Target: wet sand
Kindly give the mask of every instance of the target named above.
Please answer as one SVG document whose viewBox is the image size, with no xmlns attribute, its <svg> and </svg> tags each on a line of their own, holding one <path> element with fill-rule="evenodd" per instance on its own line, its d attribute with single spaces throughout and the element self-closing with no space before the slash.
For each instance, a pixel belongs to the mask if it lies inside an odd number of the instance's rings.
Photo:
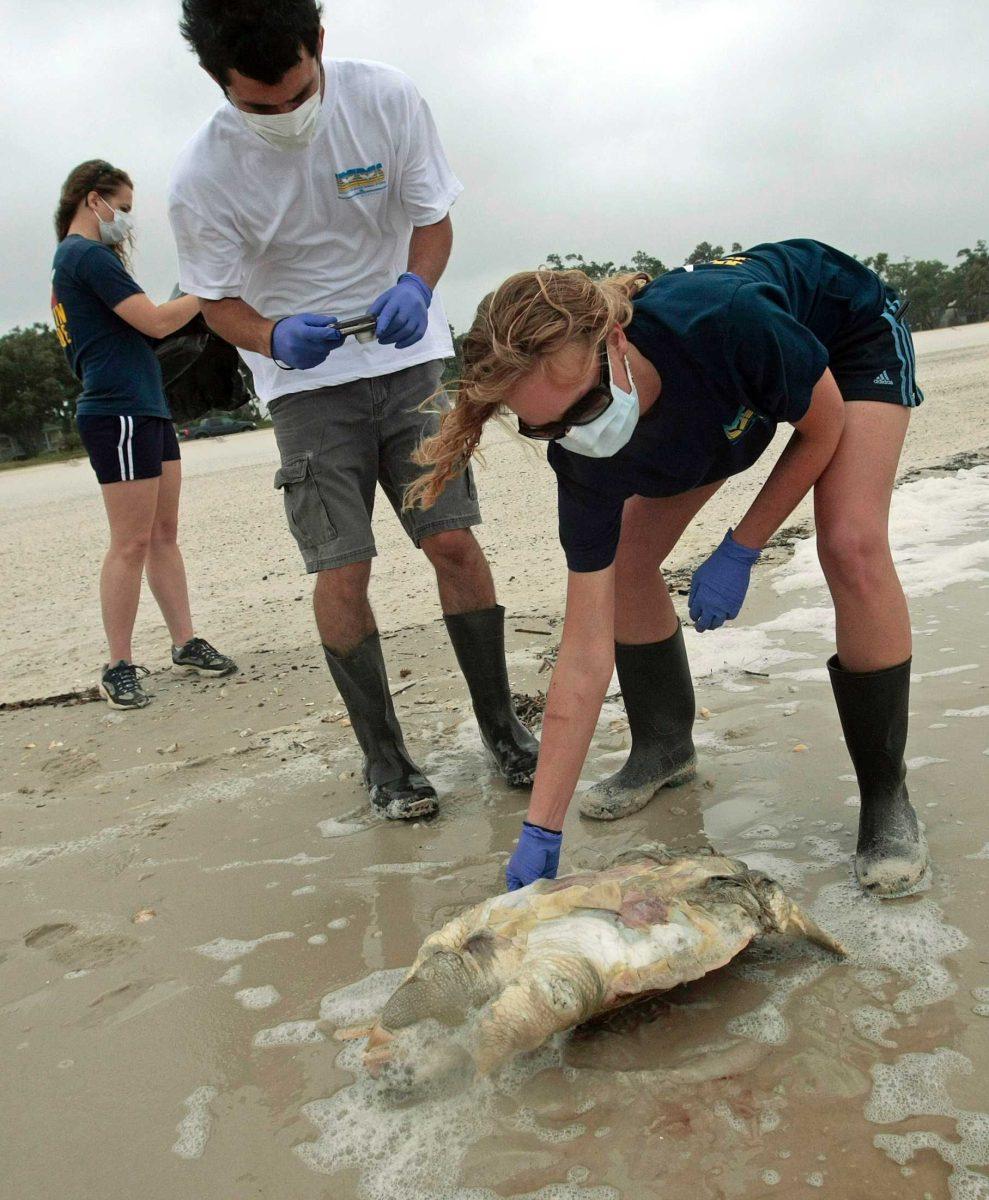
<svg viewBox="0 0 989 1200">
<path fill-rule="evenodd" d="M 309 656 L 313 641 L 309 586 L 294 542 L 286 530 L 280 494 L 272 489 L 277 457 L 271 430 L 183 444 L 184 483 L 180 535 L 187 563 L 194 614 L 199 632 L 245 662 L 262 651 Z M 0 701 L 48 695 L 94 684 L 105 656 L 98 601 L 98 573 L 107 535 L 102 502 L 87 460 L 0 473 L 0 530 L 5 560 L 0 585 L 4 663 Z M 554 476 L 541 460 L 543 452 L 493 426 L 485 440 L 485 464 L 476 472 L 486 523 L 476 531 L 491 561 L 501 598 L 512 612 L 537 616 L 562 612 L 566 573 L 557 538 Z M 989 405 L 986 401 L 986 378 L 989 373 L 989 324 L 917 334 L 918 375 L 928 399 L 914 414 L 901 465 L 902 475 L 989 446 Z M 382 629 L 391 630 L 432 622 L 438 611 L 434 583 L 379 492 L 374 525 L 379 554 L 373 569 L 372 597 Z M 728 482 L 702 512 L 671 558 L 672 569 L 695 563 L 714 548 L 763 481 L 785 440 L 782 434 L 754 470 Z M 168 663 L 168 636 L 149 593 L 143 596 L 134 645 L 135 660 L 157 671 Z M 792 516 L 791 527 L 810 520 L 809 500 Z"/>
<path fill-rule="evenodd" d="M 333 1030 L 368 1016 L 433 927 L 497 888 L 526 800 L 491 778 L 464 703 L 464 687 L 427 590 L 397 596 L 416 568 L 411 556 L 381 572 L 379 609 L 410 623 L 385 642 L 407 740 L 443 794 L 442 816 L 410 829 L 367 820 L 350 733 L 312 650 L 308 607 L 287 534 L 272 524 L 272 553 L 284 560 L 265 604 L 255 558 L 243 566 L 243 610 L 222 628 L 248 636 L 240 674 L 225 683 L 153 676 L 156 703 L 142 714 L 114 714 L 100 704 L 26 709 L 0 715 L 4 778 L 0 807 L 0 1044 L 6 1085 L 0 1092 L 3 1193 L 19 1200 L 243 1197 L 606 1200 L 671 1194 L 705 1197 L 985 1198 L 989 1160 L 989 950 L 984 917 L 989 881 L 989 711 L 986 469 L 931 474 L 900 489 L 893 507 L 916 635 L 910 747 L 911 789 L 936 861 L 929 891 L 885 906 L 857 895 L 847 871 L 857 817 L 855 790 L 823 668 L 831 634 L 809 544 L 760 570 L 738 629 L 687 638 L 697 683 L 699 778 L 614 826 L 569 819 L 563 867 L 596 865 L 642 841 L 715 846 L 773 874 L 853 951 L 845 965 L 779 941 L 751 949 L 729 969 L 569 1036 L 467 1095 L 395 1107 L 373 1089 L 356 1064 L 360 1046 L 335 1042 Z M 541 657 L 558 634 L 558 559 L 537 529 L 525 567 L 507 558 L 512 535 L 499 520 L 485 536 L 503 547 L 498 577 L 513 614 L 509 638 L 514 686 L 530 695 L 547 685 Z M 941 459 L 985 445 L 985 415 L 970 403 L 989 350 L 935 351 L 966 373 L 968 402 Z M 608 702 L 584 776 L 590 782 L 616 769 L 628 747 L 620 703 Z M 227 563 L 245 474 L 267 481 L 269 469 L 248 465 L 192 477 L 192 495 L 230 496 Z M 49 501 L 49 525 L 34 525 L 36 564 L 64 552 L 64 502 Z M 71 633 L 49 633 L 66 664 L 83 661 Z M 497 442 L 486 481 L 510 492 Z M 30 646 L 9 634 L 5 652 L 20 657 L 25 682 Z M 84 587 L 65 570 L 51 574 L 50 591 Z M 3 519 L 9 538 L 26 537 L 8 505 Z M 45 680 L 52 691 L 73 684 L 70 668 Z M 910 467 L 922 460 L 920 417 L 919 413 Z"/>
</svg>

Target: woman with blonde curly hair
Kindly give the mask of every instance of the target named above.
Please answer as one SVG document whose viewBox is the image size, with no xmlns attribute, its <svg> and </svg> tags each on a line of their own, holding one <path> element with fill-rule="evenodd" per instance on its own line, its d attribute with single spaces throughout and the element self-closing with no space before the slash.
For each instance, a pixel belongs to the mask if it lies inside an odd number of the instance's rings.
<svg viewBox="0 0 989 1200">
<path fill-rule="evenodd" d="M 484 300 L 463 346 L 463 370 L 454 405 L 418 457 L 433 468 L 410 489 L 406 503 L 428 506 L 467 465 L 488 419 L 507 410 L 517 418 L 520 434 L 549 443 L 548 460 L 558 479 L 560 535 L 570 570 L 563 638 L 546 709 L 540 758 L 527 817 L 506 874 L 512 889 L 557 872 L 563 823 L 616 662 L 633 742 L 625 766 L 581 797 L 581 814 L 608 821 L 639 810 L 660 791 L 694 777 L 694 694 L 680 625 L 660 568 L 691 520 L 727 478 L 752 467 L 783 422 L 794 428 L 786 448 L 749 508 L 693 576 L 688 612 L 700 632 L 737 617 L 761 549 L 812 487 L 820 558 L 835 605 L 838 652 L 827 662 L 836 702 L 862 797 L 855 870 L 863 888 L 878 895 L 897 895 L 915 885 L 926 870 L 927 848 L 906 790 L 904 767 L 911 653 L 910 619 L 887 541 L 888 506 L 911 409 L 922 401 L 903 304 L 870 269 L 822 243 L 801 239 L 768 244 L 659 277 L 633 276 L 594 282 L 579 270 L 517 273 Z"/>
</svg>

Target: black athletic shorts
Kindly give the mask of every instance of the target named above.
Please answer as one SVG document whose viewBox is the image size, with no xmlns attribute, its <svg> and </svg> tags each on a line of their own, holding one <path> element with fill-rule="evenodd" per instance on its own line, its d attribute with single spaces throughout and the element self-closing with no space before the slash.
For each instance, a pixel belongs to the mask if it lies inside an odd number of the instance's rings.
<svg viewBox="0 0 989 1200">
<path fill-rule="evenodd" d="M 76 419 L 80 436 L 100 484 L 105 484 L 159 477 L 162 472 L 162 462 L 180 459 L 180 451 L 174 427 L 170 420 L 153 416 L 113 416 L 79 415 Z"/>
<path fill-rule="evenodd" d="M 912 408 L 920 404 L 925 397 L 916 382 L 914 349 L 909 326 L 902 316 L 908 302 L 902 300 L 888 288 L 882 314 L 844 338 L 840 337 L 829 345 L 829 367 L 845 400 L 865 400 L 887 402 Z"/>
</svg>

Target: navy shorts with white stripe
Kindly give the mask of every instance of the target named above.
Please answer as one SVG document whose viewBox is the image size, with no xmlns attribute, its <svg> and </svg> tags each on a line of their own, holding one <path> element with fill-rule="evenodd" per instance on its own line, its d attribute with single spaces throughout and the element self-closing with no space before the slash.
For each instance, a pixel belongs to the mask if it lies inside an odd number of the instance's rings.
<svg viewBox="0 0 989 1200">
<path fill-rule="evenodd" d="M 903 315 L 907 305 L 893 290 L 888 288 L 882 312 L 871 322 L 857 325 L 854 331 L 829 343 L 829 366 L 845 401 L 867 400 L 891 403 L 912 408 L 920 404 L 925 398 L 916 381 L 915 355 L 910 328 Z"/>
<path fill-rule="evenodd" d="M 180 459 L 179 445 L 172 421 L 156 416 L 120 416 L 78 415 L 77 425 L 81 439 L 100 484 L 106 484 L 159 477 L 162 472 L 162 463 Z"/>
</svg>

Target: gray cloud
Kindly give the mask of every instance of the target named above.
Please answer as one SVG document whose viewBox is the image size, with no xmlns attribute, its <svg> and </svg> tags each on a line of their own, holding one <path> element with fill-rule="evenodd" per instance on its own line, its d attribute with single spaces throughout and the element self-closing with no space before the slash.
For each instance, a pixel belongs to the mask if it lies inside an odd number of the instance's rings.
<svg viewBox="0 0 989 1200">
<path fill-rule="evenodd" d="M 788 236 L 816 236 L 851 251 L 952 259 L 959 248 L 989 233 L 985 147 L 989 142 L 989 7 L 981 0 L 941 3 L 836 1 L 826 5 L 777 0 L 630 0 L 615 6 L 560 0 L 427 0 L 366 0 L 360 5 L 326 4 L 327 53 L 388 61 L 411 74 L 434 110 L 451 162 L 467 187 L 454 212 L 456 247 L 443 287 L 452 321 L 463 329 L 480 295 L 513 270 L 535 265 L 550 251 L 580 250 L 590 257 L 620 259 L 645 248 L 673 266 L 701 239 L 748 242 Z M 48 317 L 47 283 L 53 246 L 51 218 L 61 181 L 75 163 L 98 154 L 126 168 L 135 177 L 139 248 L 134 271 L 152 296 L 164 299 L 177 275 L 163 192 L 176 151 L 222 99 L 179 38 L 175 0 L 104 0 L 87 6 L 44 0 L 7 15 L 7 102 L 0 120 L 0 147 L 7 173 L 0 222 L 5 284 L 0 294 L 0 329 Z"/>
</svg>

